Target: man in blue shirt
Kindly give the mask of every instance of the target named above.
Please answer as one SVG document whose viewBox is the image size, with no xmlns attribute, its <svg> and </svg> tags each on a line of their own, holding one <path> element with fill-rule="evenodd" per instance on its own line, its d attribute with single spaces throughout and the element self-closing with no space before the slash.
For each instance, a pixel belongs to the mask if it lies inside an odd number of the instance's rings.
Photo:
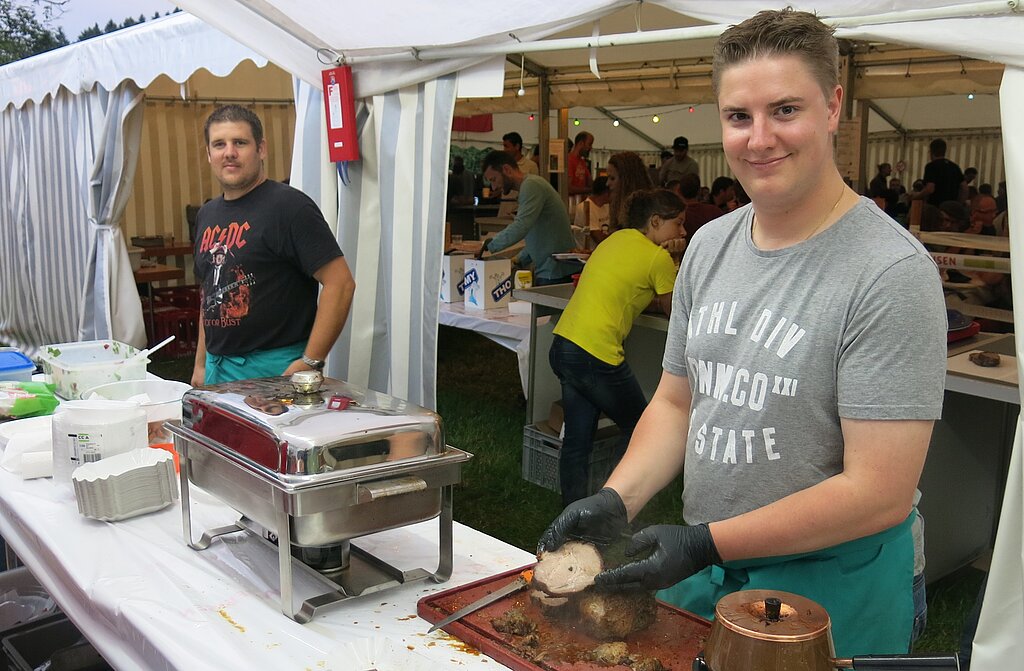
<svg viewBox="0 0 1024 671">
<path fill-rule="evenodd" d="M 479 253 L 499 251 L 525 239 L 525 249 L 519 256 L 520 265 L 534 263 L 534 284 L 538 286 L 570 282 L 573 274 L 581 271 L 578 263 L 555 260 L 552 255 L 572 251 L 574 244 L 567 208 L 553 187 L 544 179 L 536 175 L 526 175 L 520 170 L 514 157 L 505 151 L 492 151 L 483 160 L 483 176 L 495 191 L 504 194 L 518 191 L 518 210 L 513 222 L 495 236 L 485 241 Z"/>
</svg>

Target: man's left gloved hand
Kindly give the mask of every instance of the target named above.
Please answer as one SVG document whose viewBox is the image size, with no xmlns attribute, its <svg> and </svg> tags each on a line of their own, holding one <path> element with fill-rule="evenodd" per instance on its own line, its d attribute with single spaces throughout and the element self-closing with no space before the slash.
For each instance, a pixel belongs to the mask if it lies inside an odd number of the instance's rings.
<svg viewBox="0 0 1024 671">
<path fill-rule="evenodd" d="M 650 590 L 670 587 L 708 566 L 722 561 L 715 546 L 714 540 L 706 523 L 695 526 L 665 525 L 651 526 L 633 535 L 625 551 L 628 557 L 650 552 L 648 557 L 600 573 L 595 579 L 595 584 L 602 587 L 639 588 Z"/>
</svg>

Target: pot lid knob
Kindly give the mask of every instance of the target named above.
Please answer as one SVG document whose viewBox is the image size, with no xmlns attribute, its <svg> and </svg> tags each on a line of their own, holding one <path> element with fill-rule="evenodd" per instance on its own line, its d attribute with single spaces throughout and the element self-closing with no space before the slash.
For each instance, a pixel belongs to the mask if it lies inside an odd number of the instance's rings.
<svg viewBox="0 0 1024 671">
<path fill-rule="evenodd" d="M 777 597 L 768 597 L 764 599 L 765 613 L 766 619 L 771 622 L 776 622 L 780 621 L 782 600 Z"/>
<path fill-rule="evenodd" d="M 297 393 L 302 394 L 312 394 L 318 391 L 324 382 L 324 375 L 318 370 L 304 370 L 294 372 L 290 378 L 290 383 Z"/>
</svg>

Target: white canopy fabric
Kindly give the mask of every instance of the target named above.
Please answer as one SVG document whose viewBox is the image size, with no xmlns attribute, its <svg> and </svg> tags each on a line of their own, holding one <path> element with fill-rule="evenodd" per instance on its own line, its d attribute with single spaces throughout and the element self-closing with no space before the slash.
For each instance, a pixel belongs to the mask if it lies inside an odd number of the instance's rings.
<svg viewBox="0 0 1024 671">
<path fill-rule="evenodd" d="M 0 67 L 0 111 L 10 105 L 20 108 L 28 101 L 39 103 L 48 96 L 53 96 L 62 87 L 75 94 L 91 90 L 98 84 L 107 91 L 113 91 L 122 81 L 131 80 L 142 90 L 162 73 L 179 83 L 184 82 L 200 67 L 218 76 L 226 76 L 243 60 L 251 60 L 259 66 L 266 65 L 267 59 L 241 44 L 230 39 L 212 26 L 185 12 L 142 23 L 129 30 L 123 30 L 97 37 L 37 56 Z"/>
<path fill-rule="evenodd" d="M 554 3 L 549 0 L 519 0 L 501 12 L 470 12 L 466 3 L 446 0 L 428 3 L 405 0 L 345 7 L 343 11 L 331 0 L 225 0 L 217 3 L 177 0 L 179 5 L 221 29 L 314 86 L 319 87 L 317 48 L 328 48 L 348 56 L 451 45 L 508 43 L 508 53 L 516 53 L 515 44 L 587 22 L 636 3 L 619 0 L 577 0 Z M 994 3 L 953 3 L 940 0 L 916 0 L 912 7 L 895 0 L 869 0 L 855 4 L 833 0 L 794 2 L 675 0 L 646 0 L 697 19 L 720 24 L 734 24 L 765 8 L 789 5 L 818 13 L 821 17 L 872 17 L 863 21 L 844 21 L 838 34 L 844 38 L 874 40 L 929 48 L 1005 63 L 1008 67 L 1001 91 L 1005 161 L 1011 211 L 1017 209 L 1024 182 L 1024 127 L 1015 112 L 1024 104 L 1024 77 L 1018 68 L 1024 68 L 1024 15 L 1009 12 L 1012 5 L 1004 3 L 1001 15 L 951 19 L 937 18 L 945 9 L 961 14 L 975 6 L 991 12 Z M 1021 597 L 1024 568 L 1020 490 L 1022 485 L 1021 432 L 1018 424 L 1011 471 L 988 592 L 975 645 L 973 669 L 1014 669 L 1024 655 L 1024 601 Z M 376 64 L 359 63 L 354 69 L 357 96 L 364 97 L 425 81 L 487 59 L 466 56 L 458 60 Z M 906 10 L 938 10 L 932 18 L 921 12 L 917 19 L 894 22 L 885 15 Z M 1013 279 L 1017 295 L 1024 295 L 1024 264 L 1017 260 Z M 1024 259 L 1024 241 L 1019 233 L 1010 233 L 1014 259 Z M 1023 332 L 1024 318 L 1017 318 L 1017 332 Z"/>
<path fill-rule="evenodd" d="M 132 186 L 142 121 L 141 89 L 163 73 L 181 83 L 200 68 L 225 76 L 246 58 L 262 66 L 267 60 L 194 17 L 181 13 L 0 67 L 0 278 L 0 339 L 34 356 L 42 345 L 88 339 L 113 339 L 141 346 L 146 342 L 140 301 L 130 268 L 120 221 Z"/>
</svg>

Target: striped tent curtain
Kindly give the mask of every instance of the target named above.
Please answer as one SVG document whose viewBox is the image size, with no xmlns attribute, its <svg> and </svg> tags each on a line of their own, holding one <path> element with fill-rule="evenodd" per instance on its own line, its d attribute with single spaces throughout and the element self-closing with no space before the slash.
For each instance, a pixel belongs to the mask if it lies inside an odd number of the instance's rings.
<svg viewBox="0 0 1024 671">
<path fill-rule="evenodd" d="M 147 342 L 139 298 L 120 224 L 131 191 L 138 155 L 138 140 L 141 133 L 143 116 L 141 91 L 132 81 L 124 81 L 109 95 L 98 86 L 92 95 L 98 95 L 105 110 L 104 119 L 96 145 L 96 154 L 90 182 L 89 223 L 92 231 L 78 340 L 111 339 L 143 347 Z"/>
<path fill-rule="evenodd" d="M 0 184 L 0 341 L 19 347 L 30 356 L 35 356 L 42 345 L 77 340 L 83 315 L 83 289 L 90 281 L 90 252 L 96 230 L 89 222 L 90 183 L 98 142 L 104 127 L 110 95 L 97 86 L 94 90 L 76 96 L 63 89 L 39 103 L 28 102 L 20 109 L 10 105 L 0 113 L 0 155 L 4 177 Z M 94 319 L 106 321 L 110 315 L 90 315 Z"/>
<path fill-rule="evenodd" d="M 441 270 L 448 156 L 456 90 L 456 74 L 450 75 L 359 101 L 357 111 L 361 159 L 348 165 L 348 183 L 338 183 L 333 175 L 326 186 L 320 176 L 335 169 L 322 155 L 326 142 L 318 141 L 323 124 L 322 93 L 303 83 L 297 84 L 296 136 L 292 183 L 331 210 L 336 192 L 338 239 L 358 285 L 349 320 L 327 363 L 329 375 L 428 407 L 435 407 L 438 298 Z"/>
</svg>

